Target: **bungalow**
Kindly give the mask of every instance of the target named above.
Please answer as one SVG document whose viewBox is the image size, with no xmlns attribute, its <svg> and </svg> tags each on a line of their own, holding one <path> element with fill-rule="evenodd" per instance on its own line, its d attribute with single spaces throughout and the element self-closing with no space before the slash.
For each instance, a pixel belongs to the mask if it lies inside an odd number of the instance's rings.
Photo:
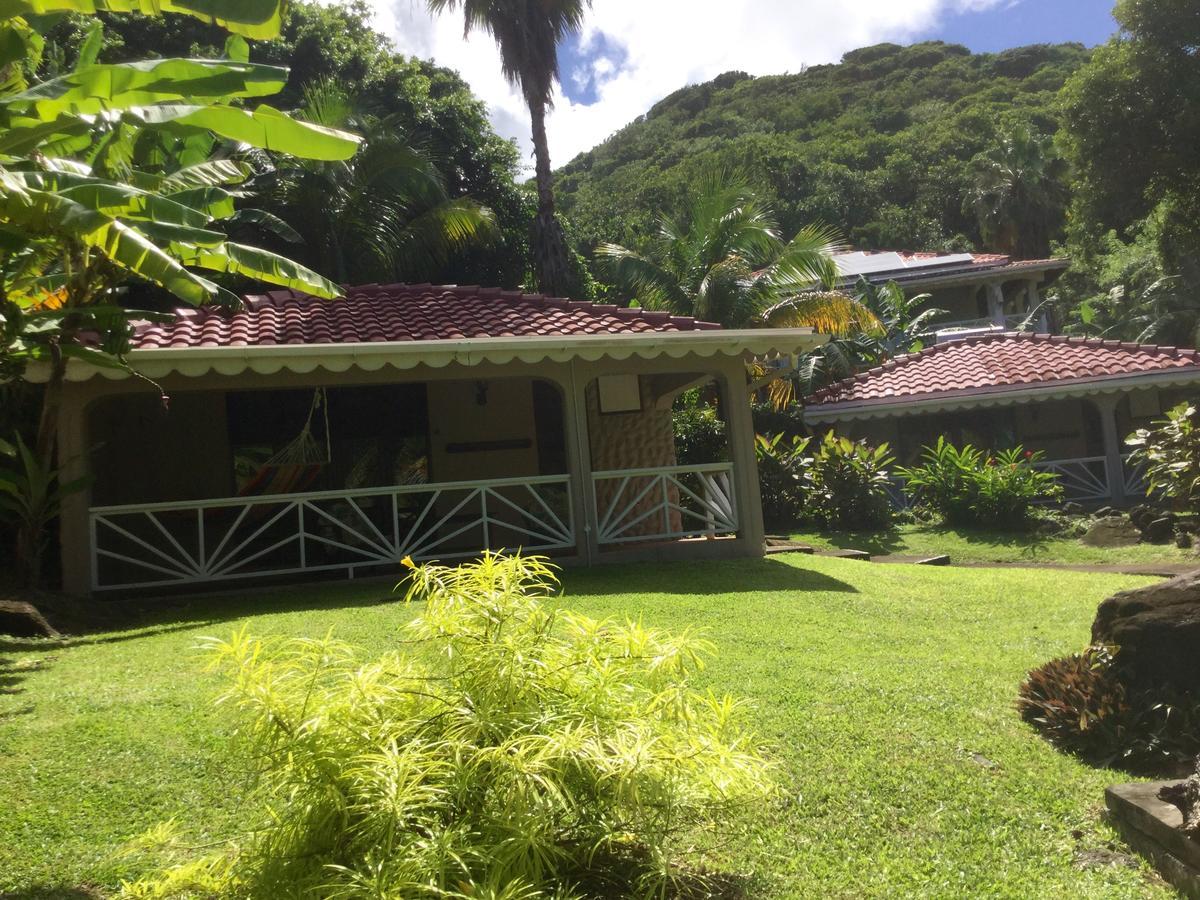
<svg viewBox="0 0 1200 900">
<path fill-rule="evenodd" d="M 518 547 L 585 564 L 629 558 L 760 554 L 763 538 L 745 363 L 802 353 L 825 340 L 808 329 L 730 330 L 670 314 L 471 287 L 396 284 L 356 286 L 334 302 L 282 290 L 247 298 L 243 309 L 180 309 L 168 322 L 139 324 L 128 359 L 137 374 L 70 361 L 60 420 L 60 456 L 65 478 L 91 474 L 89 490 L 65 498 L 61 522 L 63 587 L 74 593 L 242 582 L 265 578 L 393 572 L 404 557 L 454 559 L 487 548 Z M 726 422 L 727 452 L 708 465 L 677 465 L 670 407 L 680 391 L 708 384 Z"/>
<path fill-rule="evenodd" d="M 1040 290 L 1054 281 L 1070 264 L 1069 258 L 1016 260 L 1004 254 L 871 251 L 851 251 L 835 254 L 835 261 L 843 278 L 843 285 L 851 288 L 860 276 L 877 285 L 895 281 L 909 297 L 924 293 L 932 295 L 924 307 L 944 309 L 947 314 L 933 324 L 941 337 L 948 338 L 980 330 L 991 331 L 1013 330 L 1032 313 L 1036 313 L 1041 302 Z M 1051 323 L 1043 313 L 1035 316 L 1037 330 L 1048 331 Z"/>
<path fill-rule="evenodd" d="M 1030 333 L 985 334 L 940 343 L 819 390 L 806 399 L 804 419 L 813 429 L 831 429 L 873 443 L 888 441 L 901 463 L 912 463 L 940 434 L 952 441 L 997 449 L 1019 444 L 1045 453 L 1043 467 L 1058 474 L 1067 499 L 1094 504 L 1129 504 L 1145 493 L 1138 473 L 1128 466 L 1123 438 L 1183 399 L 1195 397 L 1200 378 L 1200 355 L 1196 350 Z"/>
</svg>

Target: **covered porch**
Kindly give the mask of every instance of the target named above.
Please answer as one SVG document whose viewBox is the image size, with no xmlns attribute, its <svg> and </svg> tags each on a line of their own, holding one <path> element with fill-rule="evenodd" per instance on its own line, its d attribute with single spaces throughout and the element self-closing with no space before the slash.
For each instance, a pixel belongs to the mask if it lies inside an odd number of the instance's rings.
<svg viewBox="0 0 1200 900">
<path fill-rule="evenodd" d="M 488 338 L 457 341 L 453 347 L 424 342 L 358 347 L 347 365 L 343 346 L 325 345 L 318 356 L 282 346 L 203 354 L 162 348 L 141 350 L 139 368 L 155 379 L 162 392 L 142 379 L 112 379 L 77 370 L 63 399 L 62 457 L 73 469 L 92 474 L 90 489 L 67 499 L 62 528 L 64 588 L 76 593 L 200 586 L 301 577 L 354 577 L 397 573 L 403 559 L 463 559 L 487 549 L 518 549 L 585 566 L 613 559 L 760 554 L 763 540 L 745 360 L 793 351 L 820 339 L 810 334 L 736 333 L 707 329 L 614 337 L 593 334 L 561 339 L 531 338 L 537 351 Z M 700 464 L 677 463 L 671 405 L 684 390 L 702 390 L 717 407 L 724 425 L 725 447 Z"/>
<path fill-rule="evenodd" d="M 887 441 L 901 465 L 911 465 L 942 435 L 951 443 L 995 450 L 1020 446 L 1043 455 L 1038 467 L 1057 474 L 1064 499 L 1091 506 L 1136 504 L 1146 495 L 1141 473 L 1130 463 L 1125 438 L 1183 400 L 1194 398 L 1200 374 L 1195 351 L 1105 341 L 1030 334 L 996 334 L 940 344 L 828 388 L 812 397 L 804 417 L 815 428 L 828 428 L 874 444 Z"/>
</svg>

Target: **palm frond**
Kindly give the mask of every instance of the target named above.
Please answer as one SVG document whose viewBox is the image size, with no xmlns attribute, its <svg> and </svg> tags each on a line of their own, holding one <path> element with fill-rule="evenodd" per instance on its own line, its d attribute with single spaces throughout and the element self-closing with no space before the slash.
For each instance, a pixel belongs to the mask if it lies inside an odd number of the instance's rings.
<svg viewBox="0 0 1200 900">
<path fill-rule="evenodd" d="M 876 331 L 880 329 L 880 320 L 859 301 L 847 294 L 835 291 L 809 291 L 784 300 L 764 310 L 759 317 L 763 326 L 784 328 L 811 327 L 820 333 L 844 337 L 855 333 Z"/>
</svg>

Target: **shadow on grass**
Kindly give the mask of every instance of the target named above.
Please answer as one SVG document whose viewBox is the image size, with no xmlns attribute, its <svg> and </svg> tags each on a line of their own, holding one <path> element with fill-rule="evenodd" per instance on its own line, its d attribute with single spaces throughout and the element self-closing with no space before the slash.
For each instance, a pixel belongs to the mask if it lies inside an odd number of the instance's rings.
<svg viewBox="0 0 1200 900">
<path fill-rule="evenodd" d="M 1048 552 L 1049 546 L 1046 537 L 1033 531 L 1005 531 L 986 529 L 955 528 L 943 525 L 928 525 L 924 530 L 929 534 L 938 536 L 955 538 L 969 545 L 1011 549 L 1019 549 L 1022 558 L 1033 559 Z"/>
<path fill-rule="evenodd" d="M 0 900 L 99 900 L 105 895 L 95 888 L 83 887 L 59 886 L 61 885 L 47 886 L 37 885 L 15 891 L 0 893 Z"/>
<path fill-rule="evenodd" d="M 587 569 L 566 570 L 563 574 L 564 597 L 568 600 L 573 596 L 589 596 L 619 593 L 658 593 L 692 595 L 703 595 L 770 591 L 859 592 L 853 585 L 819 572 L 784 562 L 775 556 L 761 559 L 750 559 L 618 564 Z"/>
<path fill-rule="evenodd" d="M 895 528 L 877 531 L 841 532 L 821 532 L 820 536 L 836 549 L 865 551 L 873 555 L 889 555 L 901 552 L 905 549 L 903 537 Z"/>
</svg>

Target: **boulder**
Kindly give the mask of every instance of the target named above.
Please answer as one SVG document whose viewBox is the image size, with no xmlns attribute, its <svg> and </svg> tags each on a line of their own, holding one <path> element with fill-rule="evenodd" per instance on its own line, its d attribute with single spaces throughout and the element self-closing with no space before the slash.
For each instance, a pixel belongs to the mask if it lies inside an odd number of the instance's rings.
<svg viewBox="0 0 1200 900">
<path fill-rule="evenodd" d="M 1097 509 L 1093 515 L 1097 518 L 1103 519 L 1106 518 L 1115 518 L 1124 516 L 1123 512 L 1111 506 L 1104 506 Z"/>
<path fill-rule="evenodd" d="M 1148 543 L 1164 543 L 1171 539 L 1174 529 L 1174 520 L 1170 517 L 1162 517 L 1149 522 L 1142 530 L 1143 537 Z"/>
<path fill-rule="evenodd" d="M 60 637 L 59 632 L 53 628 L 32 604 L 22 601 L 0 599 L 0 634 L 18 637 Z"/>
<path fill-rule="evenodd" d="M 1077 502 L 1073 501 L 1067 501 L 1062 503 L 1060 508 L 1062 513 L 1066 515 L 1070 515 L 1074 516 L 1083 514 L 1084 510 L 1083 506 Z"/>
<path fill-rule="evenodd" d="M 1200 690 L 1200 594 L 1200 569 L 1172 579 L 1116 594 L 1101 603 L 1092 626 L 1092 643 L 1118 647 L 1114 665 L 1125 682 L 1140 687 L 1157 688 L 1169 683 L 1185 691 Z"/>
<path fill-rule="evenodd" d="M 1178 549 L 1188 549 L 1193 546 L 1194 540 L 1191 532 L 1180 530 L 1175 533 L 1175 544 Z"/>
<path fill-rule="evenodd" d="M 1106 547 L 1130 546 L 1139 543 L 1142 534 L 1128 519 L 1115 518 L 1103 518 L 1095 522 L 1081 538 L 1083 543 L 1091 546 Z"/>
</svg>

